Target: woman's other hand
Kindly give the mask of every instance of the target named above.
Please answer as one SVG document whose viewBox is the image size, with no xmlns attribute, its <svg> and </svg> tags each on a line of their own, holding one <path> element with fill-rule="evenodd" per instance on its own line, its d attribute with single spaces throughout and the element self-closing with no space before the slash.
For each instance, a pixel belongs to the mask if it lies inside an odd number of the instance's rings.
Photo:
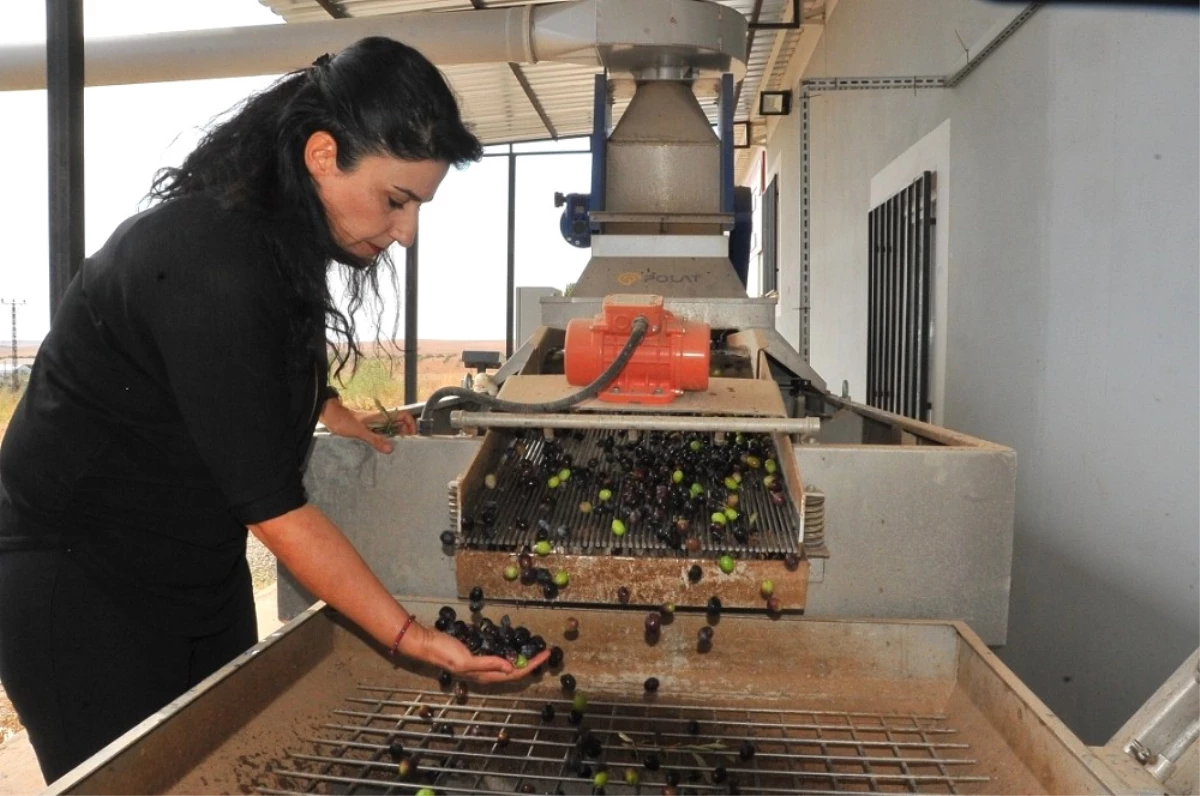
<svg viewBox="0 0 1200 796">
<path fill-rule="evenodd" d="M 382 453 L 391 453 L 393 447 L 388 438 L 372 430 L 371 425 L 387 424 L 399 435 L 415 434 L 416 428 L 415 421 L 409 413 L 401 411 L 394 411 L 386 413 L 350 409 L 342 404 L 339 398 L 331 398 L 324 403 L 320 420 L 331 434 L 363 440 Z"/>
<path fill-rule="evenodd" d="M 545 650 L 530 660 L 525 667 L 518 669 L 501 656 L 473 656 L 463 644 L 448 634 L 414 624 L 409 633 L 412 638 L 411 643 L 407 637 L 401 649 L 402 654 L 448 671 L 459 678 L 478 683 L 493 683 L 519 680 L 531 674 L 549 658 L 549 650 Z"/>
</svg>

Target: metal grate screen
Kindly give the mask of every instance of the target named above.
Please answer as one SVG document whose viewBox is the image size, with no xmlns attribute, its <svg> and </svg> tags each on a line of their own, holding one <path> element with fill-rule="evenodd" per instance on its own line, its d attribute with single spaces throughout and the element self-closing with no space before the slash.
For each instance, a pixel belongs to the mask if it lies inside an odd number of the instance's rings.
<svg viewBox="0 0 1200 796">
<path fill-rule="evenodd" d="M 669 703 L 653 698 L 624 702 L 593 698 L 577 721 L 568 716 L 573 704 L 566 699 L 471 695 L 461 699 L 446 693 L 363 685 L 315 736 L 270 770 L 275 787 L 259 787 L 258 793 L 413 794 L 423 788 L 438 794 L 562 793 L 579 794 L 696 793 L 820 794 L 850 792 L 950 793 L 977 792 L 990 778 L 977 774 L 969 746 L 942 715 L 888 714 Z M 556 712 L 547 719 L 547 704 Z"/>
<path fill-rule="evenodd" d="M 869 247 L 867 373 L 867 404 L 898 414 L 923 421 L 929 420 L 931 410 L 929 380 L 930 336 L 930 291 L 935 172 L 926 171 L 908 186 L 869 212 Z"/>
</svg>

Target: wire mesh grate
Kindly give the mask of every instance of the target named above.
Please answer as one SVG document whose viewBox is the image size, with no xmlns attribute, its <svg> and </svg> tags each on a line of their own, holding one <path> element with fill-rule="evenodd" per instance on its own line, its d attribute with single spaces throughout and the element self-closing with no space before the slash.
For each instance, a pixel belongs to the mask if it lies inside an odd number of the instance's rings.
<svg viewBox="0 0 1200 796">
<path fill-rule="evenodd" d="M 559 467 L 547 467 L 548 441 L 536 434 L 514 436 L 486 467 L 495 480 L 494 489 L 481 488 L 463 498 L 463 545 L 478 549 L 517 551 L 531 546 L 542 537 L 562 552 L 581 554 L 635 552 L 640 555 L 678 556 L 682 540 L 693 536 L 701 554 L 738 553 L 777 558 L 799 550 L 799 516 L 782 468 L 775 474 L 745 466 L 735 452 L 734 435 L 703 434 L 677 435 L 599 430 L 558 430 L 553 437 L 556 453 L 570 457 L 572 476 L 552 488 L 546 483 Z M 770 435 L 744 435 L 760 448 L 754 458 L 772 465 L 782 457 Z M 714 527 L 709 518 L 726 508 L 730 491 L 737 491 L 736 520 Z M 729 491 L 723 481 L 734 466 L 746 476 Z M 641 495 L 635 488 L 639 469 L 654 486 Z M 623 537 L 615 537 L 611 529 L 613 518 L 620 518 L 629 528 Z M 669 532 L 682 519 L 688 528 L 671 541 Z M 704 454 L 693 454 L 684 445 L 691 439 Z M 696 456 L 698 461 L 682 462 L 680 456 Z M 684 477 L 677 483 L 672 482 L 673 471 Z M 602 491 L 611 494 L 609 501 L 598 498 Z M 693 498 L 680 502 L 676 494 L 689 495 Z M 765 485 L 778 480 L 775 493 Z M 584 502 L 591 507 L 586 514 L 579 509 Z M 732 453 L 722 456 L 722 446 Z"/>
<path fill-rule="evenodd" d="M 976 773 L 969 746 L 942 715 L 892 714 L 670 703 L 659 695 L 640 701 L 590 700 L 582 712 L 573 714 L 573 701 L 561 696 L 551 699 L 516 696 L 471 695 L 464 699 L 440 692 L 362 685 L 314 736 L 301 739 L 306 749 L 289 751 L 287 760 L 270 768 L 272 787 L 260 787 L 258 793 L 405 794 L 425 793 L 474 795 L 524 793 L 609 794 L 695 793 L 819 794 L 854 792 L 941 793 L 976 792 L 989 778 Z"/>
</svg>

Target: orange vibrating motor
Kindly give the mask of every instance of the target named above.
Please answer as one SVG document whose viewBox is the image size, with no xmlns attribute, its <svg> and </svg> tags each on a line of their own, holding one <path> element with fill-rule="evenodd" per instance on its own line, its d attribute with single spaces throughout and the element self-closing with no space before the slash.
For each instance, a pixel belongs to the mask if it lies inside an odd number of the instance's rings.
<svg viewBox="0 0 1200 796">
<path fill-rule="evenodd" d="M 664 309 L 662 296 L 620 294 L 607 296 L 603 301 L 601 314 L 591 319 L 574 319 L 568 323 L 565 341 L 565 372 L 568 382 L 576 387 L 588 385 L 613 363 L 630 337 L 634 321 L 639 315 L 647 317 L 649 325 L 646 335 L 623 370 L 597 397 L 610 402 L 657 404 L 670 403 L 685 391 L 707 390 L 710 365 L 710 329 L 707 324 L 680 320 Z"/>
</svg>

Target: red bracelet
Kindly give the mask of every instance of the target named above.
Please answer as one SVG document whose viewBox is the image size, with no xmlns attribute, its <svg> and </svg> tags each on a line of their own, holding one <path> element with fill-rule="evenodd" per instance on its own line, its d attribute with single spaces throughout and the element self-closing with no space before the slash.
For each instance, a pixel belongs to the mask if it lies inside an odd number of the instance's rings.
<svg viewBox="0 0 1200 796">
<path fill-rule="evenodd" d="M 390 652 L 390 656 L 394 658 L 397 654 L 401 642 L 406 633 L 415 620 L 415 614 L 410 613 L 406 621 L 398 633 L 391 646 Z"/>
</svg>

